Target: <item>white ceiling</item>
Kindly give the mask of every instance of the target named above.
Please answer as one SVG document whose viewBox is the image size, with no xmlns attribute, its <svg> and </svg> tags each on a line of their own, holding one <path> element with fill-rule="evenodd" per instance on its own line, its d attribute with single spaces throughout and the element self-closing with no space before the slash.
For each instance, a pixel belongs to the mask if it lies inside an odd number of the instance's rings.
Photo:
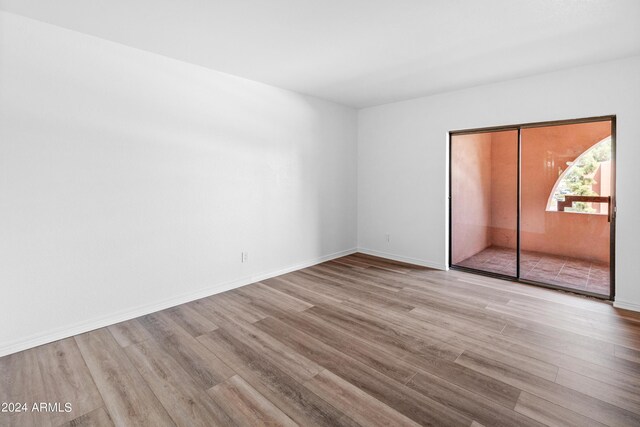
<svg viewBox="0 0 640 427">
<path fill-rule="evenodd" d="M 79 0 L 0 0 L 0 9 L 228 73 L 356 107 L 369 106 L 585 64 L 640 54 L 640 0 Z"/>
</svg>

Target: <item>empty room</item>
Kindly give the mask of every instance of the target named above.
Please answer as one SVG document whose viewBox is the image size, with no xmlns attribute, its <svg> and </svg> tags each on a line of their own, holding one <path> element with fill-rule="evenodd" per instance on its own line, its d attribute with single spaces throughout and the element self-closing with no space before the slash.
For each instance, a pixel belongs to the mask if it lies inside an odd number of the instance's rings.
<svg viewBox="0 0 640 427">
<path fill-rule="evenodd" d="M 56 0 L 0 0 L 0 426 L 559 426 L 640 426 L 640 0 L 315 0 Z"/>
</svg>

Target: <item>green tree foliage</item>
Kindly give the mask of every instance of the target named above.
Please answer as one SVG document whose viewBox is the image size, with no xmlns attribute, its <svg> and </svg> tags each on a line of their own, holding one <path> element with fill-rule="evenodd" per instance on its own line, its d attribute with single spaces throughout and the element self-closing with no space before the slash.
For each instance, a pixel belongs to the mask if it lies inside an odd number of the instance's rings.
<svg viewBox="0 0 640 427">
<path fill-rule="evenodd" d="M 611 159 L 611 139 L 608 138 L 590 149 L 580 157 L 570 166 L 568 171 L 558 186 L 554 195 L 555 200 L 564 200 L 564 196 L 569 195 L 592 196 L 599 196 L 593 189 L 593 185 L 597 183 L 593 177 L 601 163 Z M 566 211 L 590 213 L 596 211 L 590 207 L 590 203 L 580 202 L 575 202 L 572 208 L 565 209 Z"/>
</svg>

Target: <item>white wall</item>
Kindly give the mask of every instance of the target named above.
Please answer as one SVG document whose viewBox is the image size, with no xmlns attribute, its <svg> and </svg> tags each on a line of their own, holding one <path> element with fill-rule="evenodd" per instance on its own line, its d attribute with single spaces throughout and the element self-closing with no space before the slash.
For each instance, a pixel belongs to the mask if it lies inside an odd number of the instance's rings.
<svg viewBox="0 0 640 427">
<path fill-rule="evenodd" d="M 640 181 L 640 56 L 624 60 L 599 64 L 402 102 L 359 110 L 358 165 L 358 232 L 359 248 L 366 252 L 380 254 L 441 268 L 446 268 L 447 236 L 447 133 L 451 130 L 531 122 L 617 114 L 617 185 L 618 207 L 617 238 L 617 288 L 616 305 L 640 310 Z M 390 241 L 386 242 L 386 233 L 391 235 Z"/>
<path fill-rule="evenodd" d="M 352 109 L 202 68 L 0 11 L 0 326 L 0 355 L 135 316 L 246 283 L 281 270 L 309 264 L 356 248 L 356 112 Z M 249 251 L 249 262 L 241 264 L 241 251 Z"/>
</svg>

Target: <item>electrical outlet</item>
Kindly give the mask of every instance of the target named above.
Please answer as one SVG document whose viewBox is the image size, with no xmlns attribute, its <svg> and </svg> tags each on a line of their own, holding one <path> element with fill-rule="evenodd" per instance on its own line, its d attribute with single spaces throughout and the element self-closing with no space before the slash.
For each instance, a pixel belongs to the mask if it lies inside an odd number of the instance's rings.
<svg viewBox="0 0 640 427">
<path fill-rule="evenodd" d="M 243 263 L 248 262 L 248 256 L 249 256 L 248 252 L 242 252 L 241 255 L 241 262 Z"/>
</svg>

